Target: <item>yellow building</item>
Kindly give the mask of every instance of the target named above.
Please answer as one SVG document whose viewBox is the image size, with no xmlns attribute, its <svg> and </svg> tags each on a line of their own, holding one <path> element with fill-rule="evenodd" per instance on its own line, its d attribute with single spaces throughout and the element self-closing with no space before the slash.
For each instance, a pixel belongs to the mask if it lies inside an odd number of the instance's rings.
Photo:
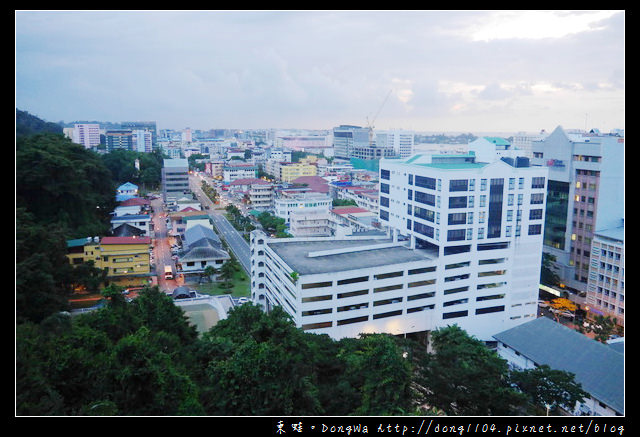
<svg viewBox="0 0 640 437">
<path fill-rule="evenodd" d="M 107 279 L 111 282 L 127 287 L 146 285 L 150 283 L 151 275 L 150 257 L 151 237 L 103 237 L 100 241 L 97 237 L 77 240 L 71 240 L 67 242 L 67 255 L 71 264 L 75 265 L 90 261 L 94 262 L 95 267 L 107 270 Z"/>
<path fill-rule="evenodd" d="M 290 164 L 280 166 L 280 178 L 282 182 L 290 182 L 299 177 L 306 176 L 317 176 L 317 167 L 313 165 L 301 163 L 292 163 Z"/>
</svg>

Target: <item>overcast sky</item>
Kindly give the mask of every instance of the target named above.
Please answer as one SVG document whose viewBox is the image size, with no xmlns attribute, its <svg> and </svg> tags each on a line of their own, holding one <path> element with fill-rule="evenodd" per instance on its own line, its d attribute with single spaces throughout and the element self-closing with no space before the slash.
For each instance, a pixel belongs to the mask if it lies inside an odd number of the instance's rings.
<svg viewBox="0 0 640 437">
<path fill-rule="evenodd" d="M 159 129 L 264 128 L 330 129 L 342 123 L 366 126 L 369 119 L 377 129 L 400 128 L 422 131 L 503 132 L 552 130 L 560 124 L 565 128 L 624 128 L 625 11 L 588 11 L 15 11 L 16 107 L 48 121 L 156 121 Z"/>
</svg>

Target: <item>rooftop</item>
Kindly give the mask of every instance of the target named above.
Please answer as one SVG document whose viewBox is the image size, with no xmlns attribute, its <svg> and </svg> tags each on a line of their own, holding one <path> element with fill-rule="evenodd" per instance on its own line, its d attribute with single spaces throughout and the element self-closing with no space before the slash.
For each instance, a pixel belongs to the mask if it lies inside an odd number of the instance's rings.
<svg viewBox="0 0 640 437">
<path fill-rule="evenodd" d="M 573 373 L 577 382 L 581 383 L 583 389 L 600 401 L 605 403 L 620 412 L 624 413 L 624 354 L 619 352 L 616 348 L 603 344 L 564 326 L 546 317 L 541 317 L 495 335 L 496 339 L 514 349 L 539 365 L 545 364 L 553 369 L 567 371 Z"/>
<path fill-rule="evenodd" d="M 164 159 L 163 162 L 163 166 L 166 167 L 188 167 L 188 160 L 186 159 Z"/>
<path fill-rule="evenodd" d="M 341 240 L 331 239 L 329 240 L 281 241 L 271 241 L 267 243 L 272 250 L 289 265 L 291 269 L 302 275 L 307 275 L 372 268 L 432 259 L 424 250 L 412 250 L 402 245 L 393 242 L 389 239 L 367 239 Z"/>
<path fill-rule="evenodd" d="M 416 154 L 404 160 L 396 160 L 402 163 L 443 169 L 469 169 L 486 167 L 487 163 L 480 163 L 475 161 L 475 154 L 471 153 L 467 154 Z"/>
<path fill-rule="evenodd" d="M 228 184 L 233 186 L 240 185 L 253 185 L 257 184 L 262 185 L 270 185 L 272 184 L 264 180 L 257 178 L 240 178 L 242 179 L 237 179 Z"/>
<path fill-rule="evenodd" d="M 151 237 L 103 237 L 101 240 L 101 245 L 122 244 L 151 244 Z"/>
</svg>

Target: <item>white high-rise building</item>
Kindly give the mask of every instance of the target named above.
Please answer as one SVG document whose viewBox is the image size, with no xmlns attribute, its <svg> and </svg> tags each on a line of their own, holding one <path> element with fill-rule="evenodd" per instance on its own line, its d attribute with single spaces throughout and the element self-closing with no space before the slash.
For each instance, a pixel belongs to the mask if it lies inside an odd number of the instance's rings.
<svg viewBox="0 0 640 437">
<path fill-rule="evenodd" d="M 395 154 L 401 158 L 409 158 L 413 152 L 415 131 L 395 129 L 393 130 L 375 131 L 375 142 L 376 146 L 385 147 L 393 147 Z"/>
<path fill-rule="evenodd" d="M 152 132 L 145 130 L 133 130 L 133 136 L 134 150 L 138 152 L 145 153 L 150 153 L 153 151 L 152 146 Z"/>
<path fill-rule="evenodd" d="M 252 233 L 252 298 L 267 310 L 275 305 L 282 306 L 302 329 L 317 333 L 325 333 L 335 338 L 354 337 L 366 332 L 384 332 L 396 335 L 426 332 L 455 323 L 482 341 L 492 341 L 493 335 L 536 317 L 541 262 L 547 168 L 528 166 L 528 160 L 476 162 L 474 155 L 415 155 L 408 159 L 380 160 L 380 222 L 390 228 L 390 235 L 382 239 L 370 236 L 335 239 L 270 239 L 260 232 Z"/>
<path fill-rule="evenodd" d="M 549 134 L 544 130 L 542 130 L 538 133 L 518 132 L 513 137 L 512 143 L 513 147 L 522 151 L 524 155 L 530 158 L 533 158 L 533 154 L 532 147 L 533 142 L 538 141 L 544 140 Z"/>
<path fill-rule="evenodd" d="M 100 145 L 100 128 L 99 124 L 75 124 L 73 129 L 71 138 L 74 143 L 83 145 L 85 148 L 89 149 L 94 148 Z"/>
</svg>

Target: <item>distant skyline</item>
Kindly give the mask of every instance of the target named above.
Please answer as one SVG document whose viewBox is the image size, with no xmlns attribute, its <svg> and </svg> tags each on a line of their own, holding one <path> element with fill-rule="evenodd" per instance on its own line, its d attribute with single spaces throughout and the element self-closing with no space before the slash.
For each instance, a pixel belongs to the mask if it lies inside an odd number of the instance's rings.
<svg viewBox="0 0 640 437">
<path fill-rule="evenodd" d="M 343 123 L 364 126 L 378 113 L 375 129 L 399 128 L 439 132 L 506 132 L 552 130 L 559 125 L 567 129 L 625 129 L 625 11 L 522 11 L 402 11 L 319 10 L 315 11 L 15 11 L 15 93 L 16 107 L 47 121 L 99 120 L 107 122 L 156 121 L 158 129 L 267 129 L 330 129 Z"/>
</svg>

